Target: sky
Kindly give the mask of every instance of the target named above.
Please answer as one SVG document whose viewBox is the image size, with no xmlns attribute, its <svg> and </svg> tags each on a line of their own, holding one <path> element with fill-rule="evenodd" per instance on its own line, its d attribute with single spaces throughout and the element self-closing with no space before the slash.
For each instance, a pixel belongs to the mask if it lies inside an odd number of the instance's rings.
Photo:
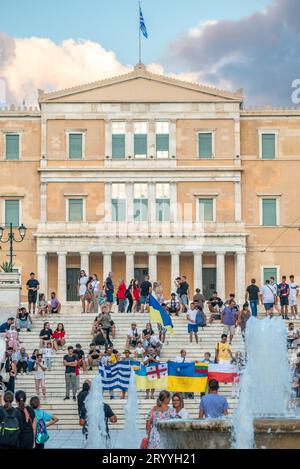
<svg viewBox="0 0 300 469">
<path fill-rule="evenodd" d="M 300 0 L 294 0 L 184 0 L 142 0 L 142 8 L 150 39 L 142 39 L 143 61 L 151 71 L 232 90 L 243 88 L 246 105 L 291 105 L 291 82 L 300 77 Z M 0 75 L 6 82 L 7 102 L 33 104 L 37 101 L 37 89 L 52 90 L 64 88 L 128 72 L 138 60 L 138 0 L 25 0 L 13 0 L 1 6 L 0 25 Z"/>
</svg>

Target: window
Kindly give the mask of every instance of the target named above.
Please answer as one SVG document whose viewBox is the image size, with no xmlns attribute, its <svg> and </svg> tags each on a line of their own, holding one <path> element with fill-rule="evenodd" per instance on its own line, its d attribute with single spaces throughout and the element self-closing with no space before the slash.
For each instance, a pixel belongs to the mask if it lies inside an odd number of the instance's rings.
<svg viewBox="0 0 300 469">
<path fill-rule="evenodd" d="M 274 277 L 275 281 L 275 283 L 277 283 L 278 277 L 278 271 L 277 267 L 263 267 L 263 284 L 265 284 L 266 280 L 269 279 L 271 278 L 269 277 Z"/>
<path fill-rule="evenodd" d="M 69 158 L 72 159 L 82 159 L 83 157 L 83 134 L 81 133 L 69 133 Z"/>
<path fill-rule="evenodd" d="M 19 160 L 20 156 L 20 135 L 18 134 L 6 134 L 5 139 L 6 137 L 6 160 Z"/>
<path fill-rule="evenodd" d="M 202 198 L 200 199 L 199 200 L 199 221 L 202 222 L 211 222 L 215 221 L 214 212 L 214 199 L 210 198 Z"/>
<path fill-rule="evenodd" d="M 140 222 L 143 221 L 147 221 L 148 219 L 148 185 L 145 183 L 136 183 L 138 184 L 134 184 L 134 221 Z"/>
<path fill-rule="evenodd" d="M 135 122 L 134 125 L 134 154 L 135 158 L 146 158 L 147 156 L 147 122 Z"/>
<path fill-rule="evenodd" d="M 160 183 L 156 185 L 156 220 L 160 222 L 165 222 L 170 221 L 170 187 L 168 183 Z"/>
<path fill-rule="evenodd" d="M 8 226 L 12 223 L 13 227 L 19 227 L 20 223 L 20 201 L 18 200 L 5 200 L 5 225 Z"/>
<path fill-rule="evenodd" d="M 83 221 L 83 200 L 81 199 L 70 199 L 68 200 L 69 206 L 69 212 L 68 221 L 71 222 L 79 222 Z"/>
<path fill-rule="evenodd" d="M 125 158 L 125 122 L 113 122 L 112 125 L 112 158 Z"/>
<path fill-rule="evenodd" d="M 268 199 L 263 199 L 261 200 L 262 208 L 262 225 L 265 226 L 275 226 L 278 224 L 277 215 L 277 199 L 275 198 L 266 198 Z"/>
<path fill-rule="evenodd" d="M 156 154 L 157 158 L 168 158 L 169 156 L 169 122 L 157 122 L 156 125 Z"/>
<path fill-rule="evenodd" d="M 212 158 L 213 154 L 213 136 L 212 132 L 199 132 L 198 135 L 198 154 L 199 158 Z"/>
<path fill-rule="evenodd" d="M 112 184 L 112 221 L 119 222 L 127 221 L 126 220 L 126 184 L 120 183 L 122 184 Z"/>
<path fill-rule="evenodd" d="M 276 153 L 276 134 L 274 133 L 261 133 L 261 158 L 264 159 L 275 159 Z"/>
</svg>

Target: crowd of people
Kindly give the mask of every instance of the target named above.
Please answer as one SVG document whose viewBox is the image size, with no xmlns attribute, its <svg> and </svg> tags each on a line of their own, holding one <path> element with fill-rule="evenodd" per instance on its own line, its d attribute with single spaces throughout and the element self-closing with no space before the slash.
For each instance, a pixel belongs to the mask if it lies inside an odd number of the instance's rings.
<svg viewBox="0 0 300 469">
<path fill-rule="evenodd" d="M 41 400 L 47 398 L 46 375 L 52 369 L 54 356 L 59 349 L 65 351 L 63 358 L 66 389 L 64 400 L 77 400 L 79 421 L 86 439 L 88 434 L 88 424 L 84 401 L 89 392 L 91 383 L 86 379 L 80 392 L 80 371 L 98 369 L 100 365 L 110 366 L 121 360 L 134 360 L 149 366 L 160 363 L 166 341 L 167 330 L 160 324 L 145 323 L 145 329 L 139 330 L 133 319 L 127 333 L 123 351 L 119 352 L 113 344 L 118 332 L 117 325 L 113 319 L 113 304 L 117 303 L 118 312 L 124 314 L 149 313 L 149 296 L 153 295 L 166 313 L 174 317 L 185 317 L 190 344 L 195 339 L 196 347 L 201 339 L 199 328 L 203 331 L 217 320 L 223 324 L 223 332 L 220 340 L 215 347 L 214 363 L 231 362 L 242 368 L 246 360 L 241 352 L 233 353 L 231 346 L 238 327 L 244 339 L 247 322 L 251 316 L 257 316 L 259 304 L 263 305 L 267 316 L 272 318 L 276 312 L 285 319 L 298 319 L 297 302 L 299 287 L 292 274 L 288 285 L 284 275 L 278 286 L 271 276 L 260 289 L 253 278 L 245 293 L 245 302 L 239 307 L 232 292 L 227 299 L 221 299 L 216 291 L 207 299 L 198 287 L 192 296 L 186 275 L 174 279 L 174 291 L 166 300 L 161 282 L 151 282 L 147 274 L 141 284 L 134 279 L 127 285 L 120 277 L 116 291 L 113 281 L 114 275 L 111 271 L 102 286 L 96 274 L 89 276 L 82 269 L 78 283 L 78 291 L 83 313 L 95 313 L 91 331 L 90 350 L 84 351 L 80 344 L 72 345 L 66 344 L 66 334 L 63 322 L 59 322 L 54 331 L 46 318 L 59 317 L 61 305 L 54 291 L 48 302 L 44 293 L 39 293 L 39 283 L 32 272 L 26 285 L 28 292 L 28 309 L 22 307 L 0 327 L 6 346 L 5 356 L 1 364 L 0 385 L 0 447 L 42 448 L 49 437 L 47 427 L 57 423 L 58 418 L 41 408 Z M 192 393 L 176 393 L 171 396 L 168 391 L 160 391 L 156 405 L 150 410 L 147 420 L 147 448 L 159 448 L 160 437 L 157 424 L 161 419 L 174 418 L 188 418 L 188 413 L 184 407 L 184 398 L 195 398 Z M 228 404 L 225 398 L 218 394 L 219 384 L 216 380 L 211 380 L 201 398 L 198 418 L 219 417 L 228 414 Z M 293 389 L 295 397 L 299 397 L 300 369 L 300 332 L 295 329 L 294 323 L 290 322 L 287 329 L 287 345 L 291 353 L 291 365 L 293 369 Z M 20 334 L 21 330 L 31 331 L 35 316 L 42 318 L 44 323 L 39 335 L 37 347 L 30 353 L 22 345 Z M 30 399 L 30 405 L 26 405 L 26 395 L 21 389 L 15 393 L 16 378 L 20 374 L 32 374 L 37 394 Z M 106 403 L 104 408 L 108 434 L 108 422 L 115 423 L 118 419 Z M 174 360 L 179 363 L 188 362 L 187 352 L 183 348 Z M 201 361 L 208 364 L 213 363 L 211 354 L 208 350 Z M 145 399 L 155 399 L 155 389 L 147 389 Z M 126 393 L 122 390 L 120 398 L 125 399 Z M 115 399 L 114 393 L 110 391 L 110 399 Z M 9 431 L 12 424 L 16 432 Z M 8 442 L 9 434 L 13 435 Z"/>
</svg>

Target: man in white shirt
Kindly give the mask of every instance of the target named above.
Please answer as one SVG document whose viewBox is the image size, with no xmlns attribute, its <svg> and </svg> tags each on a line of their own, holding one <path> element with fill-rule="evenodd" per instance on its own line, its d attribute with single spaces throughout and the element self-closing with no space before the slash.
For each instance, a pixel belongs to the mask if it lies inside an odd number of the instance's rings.
<svg viewBox="0 0 300 469">
<path fill-rule="evenodd" d="M 180 352 L 180 356 L 177 356 L 175 360 L 173 360 L 177 363 L 186 363 L 189 361 L 186 358 L 187 353 L 186 350 L 182 349 Z"/>
<path fill-rule="evenodd" d="M 275 297 L 274 309 L 278 312 L 279 315 L 281 315 L 281 311 L 278 304 L 278 286 L 276 282 L 275 283 L 275 279 L 272 275 L 270 278 L 270 286 L 273 290 Z"/>
<path fill-rule="evenodd" d="M 190 343 L 192 343 L 193 339 L 193 334 L 195 335 L 195 339 L 197 344 L 198 344 L 198 326 L 196 323 L 196 318 L 198 310 L 195 307 L 194 302 L 190 303 L 190 307 L 187 312 L 186 318 L 188 322 L 188 332 L 190 336 Z"/>
<path fill-rule="evenodd" d="M 297 301 L 299 294 L 299 285 L 295 282 L 294 277 L 294 275 L 290 275 L 290 281 L 289 288 L 290 286 L 289 300 L 289 304 L 291 307 L 291 318 L 294 319 L 299 319 L 297 312 Z"/>
<path fill-rule="evenodd" d="M 275 301 L 276 295 L 274 294 L 274 290 L 270 284 L 270 280 L 266 280 L 266 284 L 262 286 L 260 292 L 260 296 L 262 304 L 264 304 L 265 310 L 267 315 L 272 315 L 273 313 L 273 309 Z"/>
</svg>

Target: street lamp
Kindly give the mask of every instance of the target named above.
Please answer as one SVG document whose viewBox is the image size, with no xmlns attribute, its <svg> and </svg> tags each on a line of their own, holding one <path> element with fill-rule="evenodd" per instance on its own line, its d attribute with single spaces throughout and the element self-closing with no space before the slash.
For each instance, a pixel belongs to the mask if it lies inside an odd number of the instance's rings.
<svg viewBox="0 0 300 469">
<path fill-rule="evenodd" d="M 1 243 L 5 243 L 9 242 L 10 244 L 10 271 L 12 271 L 13 261 L 13 242 L 15 242 L 19 243 L 23 241 L 26 235 L 26 228 L 23 224 L 18 228 L 20 239 L 17 239 L 15 234 L 13 231 L 13 225 L 14 224 L 10 223 L 10 226 L 7 239 L 3 239 L 4 232 L 4 228 L 0 226 L 0 241 Z"/>
</svg>

